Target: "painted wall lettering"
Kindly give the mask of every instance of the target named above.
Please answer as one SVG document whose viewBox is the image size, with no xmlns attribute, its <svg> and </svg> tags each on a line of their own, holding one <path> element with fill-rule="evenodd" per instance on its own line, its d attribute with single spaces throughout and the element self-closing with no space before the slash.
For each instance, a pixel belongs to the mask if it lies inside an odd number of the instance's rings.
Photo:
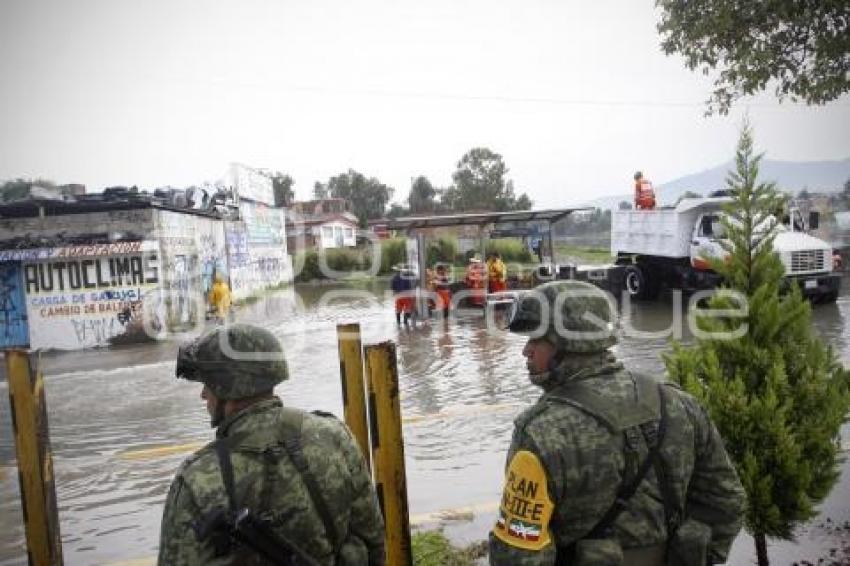
<svg viewBox="0 0 850 566">
<path fill-rule="evenodd" d="M 24 276 L 26 292 L 30 295 L 60 291 L 74 290 L 101 289 L 131 285 L 155 284 L 159 282 L 158 252 L 146 252 L 142 255 L 124 256 L 114 258 L 100 257 L 85 259 L 62 261 L 48 261 L 24 264 Z"/>
<path fill-rule="evenodd" d="M 103 248 L 84 246 L 66 248 L 66 252 L 41 261 L 28 262 L 21 265 L 21 286 L 26 292 L 25 304 L 32 348 L 75 349 L 98 346 L 147 338 L 144 331 L 145 316 L 151 320 L 150 328 L 161 328 L 160 313 L 160 301 L 161 269 L 159 248 L 148 241 L 132 246 Z M 131 252 L 117 255 L 99 255 L 104 248 Z M 86 250 L 95 252 L 89 256 L 74 255 Z"/>
</svg>

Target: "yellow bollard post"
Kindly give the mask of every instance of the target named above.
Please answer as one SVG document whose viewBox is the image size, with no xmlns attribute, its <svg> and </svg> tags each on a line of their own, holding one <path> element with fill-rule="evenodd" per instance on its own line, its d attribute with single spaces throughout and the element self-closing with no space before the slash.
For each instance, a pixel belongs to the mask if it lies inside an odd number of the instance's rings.
<svg viewBox="0 0 850 566">
<path fill-rule="evenodd" d="M 5 350 L 7 376 L 12 414 L 12 424 L 15 440 L 24 523 L 28 552 L 29 564 L 38 566 L 61 565 L 63 561 L 53 470 L 52 456 L 50 448 L 46 406 L 42 374 L 37 367 L 33 367 L 33 359 L 25 350 Z"/>
<path fill-rule="evenodd" d="M 371 452 L 369 448 L 369 435 L 363 371 L 363 362 L 360 327 L 358 323 L 337 325 L 338 344 L 340 365 L 340 372 L 342 383 L 343 405 L 345 422 L 354 435 L 363 455 L 367 468 L 371 473 Z"/>
<path fill-rule="evenodd" d="M 395 346 L 391 341 L 365 347 L 366 370 L 368 377 L 370 432 L 372 444 L 372 457 L 377 494 L 386 526 L 386 543 L 387 563 L 396 566 L 412 566 L 412 560 L 407 492 L 396 354 Z"/>
</svg>

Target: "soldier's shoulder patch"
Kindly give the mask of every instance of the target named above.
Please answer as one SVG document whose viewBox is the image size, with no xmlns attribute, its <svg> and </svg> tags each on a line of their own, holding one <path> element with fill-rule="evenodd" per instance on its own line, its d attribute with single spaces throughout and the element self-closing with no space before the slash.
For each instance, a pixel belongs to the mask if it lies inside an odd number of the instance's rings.
<svg viewBox="0 0 850 566">
<path fill-rule="evenodd" d="M 549 522 L 555 506 L 549 497 L 546 472 L 539 458 L 530 451 L 520 450 L 512 458 L 507 469 L 498 520 L 493 532 L 495 536 L 507 544 L 522 549 L 535 551 L 540 550 L 550 544 Z"/>
</svg>

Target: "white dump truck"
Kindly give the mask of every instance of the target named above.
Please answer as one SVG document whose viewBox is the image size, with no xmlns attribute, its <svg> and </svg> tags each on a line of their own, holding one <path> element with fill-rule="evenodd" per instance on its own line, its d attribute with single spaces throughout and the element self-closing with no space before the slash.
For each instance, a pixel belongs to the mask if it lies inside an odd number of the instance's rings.
<svg viewBox="0 0 850 566">
<path fill-rule="evenodd" d="M 693 290 L 712 288 L 720 282 L 720 276 L 710 269 L 706 256 L 722 257 L 724 253 L 720 244 L 723 238 L 722 206 L 732 200 L 727 195 L 704 198 L 685 198 L 674 207 L 665 207 L 648 210 L 619 210 L 612 213 L 611 251 L 618 265 L 623 266 L 623 283 L 625 291 L 635 299 L 654 299 L 664 286 L 674 289 Z M 804 295 L 817 302 L 832 302 L 836 300 L 840 287 L 840 274 L 833 272 L 833 250 L 829 244 L 808 234 L 806 230 L 817 228 L 817 213 L 812 213 L 807 223 L 798 209 L 792 209 L 786 218 L 778 219 L 781 223 L 773 245 L 784 266 L 786 278 L 800 287 Z"/>
</svg>

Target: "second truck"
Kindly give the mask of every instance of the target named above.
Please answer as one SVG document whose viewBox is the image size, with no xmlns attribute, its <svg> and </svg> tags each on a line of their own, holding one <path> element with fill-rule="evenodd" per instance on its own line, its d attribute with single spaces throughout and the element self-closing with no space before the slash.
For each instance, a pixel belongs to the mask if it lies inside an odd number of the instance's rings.
<svg viewBox="0 0 850 566">
<path fill-rule="evenodd" d="M 721 246 L 723 238 L 723 205 L 732 200 L 727 195 L 703 198 L 684 198 L 675 207 L 614 211 L 612 218 L 611 250 L 617 264 L 622 266 L 625 291 L 635 299 L 654 299 L 663 287 L 686 290 L 710 289 L 720 283 L 720 276 L 710 269 L 707 256 L 722 257 L 725 253 Z M 829 244 L 807 233 L 807 228 L 816 228 L 817 214 L 812 215 L 809 226 L 798 209 L 791 209 L 787 218 L 782 219 L 772 246 L 783 264 L 788 282 L 799 286 L 803 294 L 815 302 L 834 302 L 838 296 L 840 287 L 840 275 L 833 270 L 833 250 Z"/>
</svg>

